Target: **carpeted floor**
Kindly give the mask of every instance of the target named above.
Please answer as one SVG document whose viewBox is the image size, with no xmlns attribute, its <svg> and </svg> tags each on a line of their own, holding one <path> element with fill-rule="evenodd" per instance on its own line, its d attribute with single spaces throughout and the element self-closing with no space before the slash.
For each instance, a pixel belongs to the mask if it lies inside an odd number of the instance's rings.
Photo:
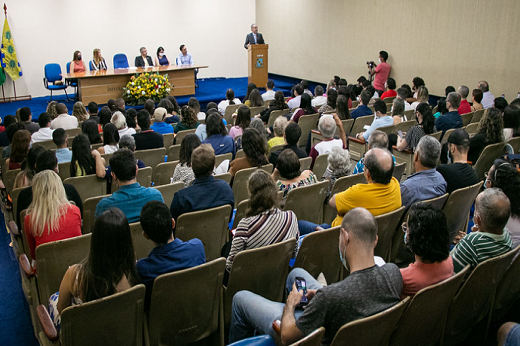
<svg viewBox="0 0 520 346">
<path fill-rule="evenodd" d="M 28 305 L 26 301 L 22 290 L 18 262 L 11 247 L 9 245 L 11 239 L 6 229 L 3 215 L 0 211 L 0 323 L 2 327 L 2 332 L 0 332 L 0 345 L 33 346 L 38 344 L 33 332 Z"/>
<path fill-rule="evenodd" d="M 205 109 L 208 102 L 219 102 L 225 98 L 226 90 L 230 88 L 234 90 L 235 96 L 241 100 L 245 96 L 247 89 L 247 76 L 240 78 L 211 78 L 199 80 L 195 95 L 177 97 L 177 100 L 180 105 L 185 105 L 192 96 L 196 97 L 200 103 L 203 110 Z M 17 109 L 23 107 L 30 107 L 35 121 L 39 114 L 46 111 L 47 104 L 50 100 L 50 96 L 33 98 L 31 101 L 18 101 L 10 103 L 4 103 L 0 104 L 0 116 L 3 120 L 4 116 L 10 114 L 14 115 Z M 275 83 L 275 90 L 282 90 L 285 96 L 289 96 L 292 85 L 299 82 L 299 80 L 277 75 L 268 75 Z M 66 103 L 70 113 L 72 111 L 73 101 L 67 103 L 64 92 L 53 95 L 53 100 Z M 73 88 L 68 89 L 69 97 L 73 92 Z M 311 83 L 311 91 L 315 87 Z M 260 89 L 263 94 L 266 89 Z M 257 86 L 261 88 L 265 86 Z"/>
</svg>

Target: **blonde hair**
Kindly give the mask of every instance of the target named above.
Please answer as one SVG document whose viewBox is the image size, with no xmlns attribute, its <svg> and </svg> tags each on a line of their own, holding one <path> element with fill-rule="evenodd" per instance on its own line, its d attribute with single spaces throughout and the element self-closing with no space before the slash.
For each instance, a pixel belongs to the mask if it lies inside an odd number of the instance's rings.
<svg viewBox="0 0 520 346">
<path fill-rule="evenodd" d="M 33 235 L 38 237 L 42 235 L 46 226 L 48 227 L 48 233 L 57 231 L 59 224 L 59 219 L 64 216 L 70 203 L 67 199 L 66 193 L 61 180 L 57 173 L 51 170 L 44 170 L 34 176 L 32 183 L 33 197 L 32 201 L 27 211 L 30 218 L 30 225 Z"/>
<path fill-rule="evenodd" d="M 99 57 L 100 50 L 101 49 L 97 48 L 93 50 L 93 62 L 94 60 L 95 64 L 99 64 L 99 63 L 101 59 Z"/>
<path fill-rule="evenodd" d="M 74 116 L 77 118 L 78 122 L 80 122 L 84 121 L 88 119 L 88 115 L 86 109 L 83 104 L 83 103 L 79 101 L 74 104 L 72 114 Z"/>
<path fill-rule="evenodd" d="M 429 94 L 428 90 L 425 86 L 421 86 L 418 88 L 417 95 L 417 101 L 424 103 L 428 103 L 429 101 Z"/>
</svg>

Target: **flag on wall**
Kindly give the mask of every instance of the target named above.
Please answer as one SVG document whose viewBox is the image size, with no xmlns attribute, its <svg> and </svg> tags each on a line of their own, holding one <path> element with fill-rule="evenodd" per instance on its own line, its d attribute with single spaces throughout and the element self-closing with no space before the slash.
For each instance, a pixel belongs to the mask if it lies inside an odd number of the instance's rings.
<svg viewBox="0 0 520 346">
<path fill-rule="evenodd" d="M 22 73 L 20 65 L 17 59 L 16 52 L 14 46 L 10 29 L 6 17 L 4 24 L 2 37 L 1 52 L 0 59 L 1 57 L 1 66 L 6 73 L 15 81 L 22 76 Z"/>
</svg>

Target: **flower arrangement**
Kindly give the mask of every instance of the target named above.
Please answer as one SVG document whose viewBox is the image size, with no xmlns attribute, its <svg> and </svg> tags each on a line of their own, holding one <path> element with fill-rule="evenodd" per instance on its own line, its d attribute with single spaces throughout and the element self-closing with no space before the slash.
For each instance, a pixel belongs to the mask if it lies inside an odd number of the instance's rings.
<svg viewBox="0 0 520 346">
<path fill-rule="evenodd" d="M 168 74 L 160 75 L 158 71 L 154 73 L 143 73 L 134 75 L 123 89 L 124 91 L 122 97 L 131 104 L 137 105 L 138 104 L 143 104 L 147 99 L 151 99 L 157 101 L 169 95 L 174 86 L 169 83 Z"/>
</svg>

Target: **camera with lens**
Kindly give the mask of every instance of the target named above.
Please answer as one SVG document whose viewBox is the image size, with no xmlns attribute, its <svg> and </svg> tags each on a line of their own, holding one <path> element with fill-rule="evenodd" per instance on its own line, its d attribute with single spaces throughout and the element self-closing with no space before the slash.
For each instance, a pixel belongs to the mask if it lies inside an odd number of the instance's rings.
<svg viewBox="0 0 520 346">
<path fill-rule="evenodd" d="M 373 68 L 375 64 L 374 61 L 370 61 L 368 62 L 367 60 L 367 64 L 369 68 Z"/>
</svg>

